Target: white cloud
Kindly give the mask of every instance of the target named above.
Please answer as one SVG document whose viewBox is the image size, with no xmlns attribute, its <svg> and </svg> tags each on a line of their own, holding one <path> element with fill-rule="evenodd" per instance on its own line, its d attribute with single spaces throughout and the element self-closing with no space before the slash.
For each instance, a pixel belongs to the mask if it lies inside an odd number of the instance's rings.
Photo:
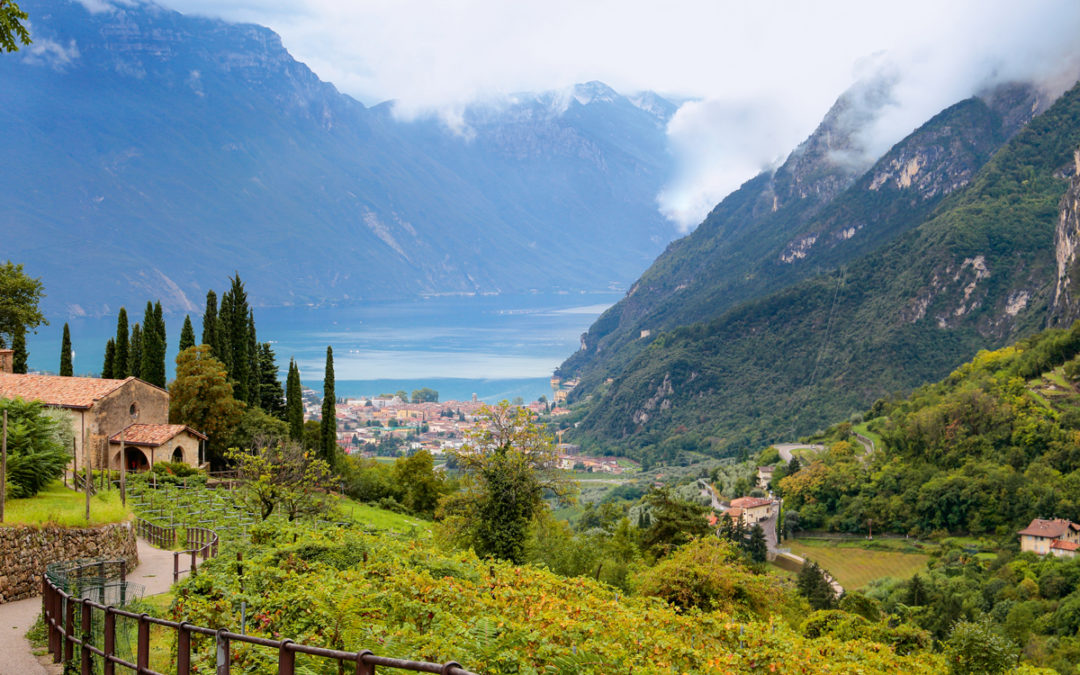
<svg viewBox="0 0 1080 675">
<path fill-rule="evenodd" d="M 868 67 L 895 67 L 900 74 L 891 105 L 864 138 L 869 153 L 881 151 L 942 108 L 973 93 L 981 83 L 1045 72 L 1075 53 L 1075 35 L 1080 34 L 1080 4 L 1072 0 L 970 0 L 873 3 L 862 0 L 834 0 L 830 2 L 684 0 L 667 3 L 638 0 L 453 0 L 245 0 L 225 4 L 215 0 L 160 0 L 178 10 L 267 25 L 282 35 L 286 47 L 322 77 L 367 104 L 395 98 L 398 113 L 411 116 L 433 110 L 452 123 L 465 103 L 512 92 L 562 89 L 576 82 L 602 80 L 622 92 L 653 90 L 699 101 L 686 106 L 671 124 L 671 138 L 683 165 L 678 178 L 658 197 L 662 211 L 684 227 L 693 225 L 724 195 L 809 134 L 836 97 Z"/>
</svg>

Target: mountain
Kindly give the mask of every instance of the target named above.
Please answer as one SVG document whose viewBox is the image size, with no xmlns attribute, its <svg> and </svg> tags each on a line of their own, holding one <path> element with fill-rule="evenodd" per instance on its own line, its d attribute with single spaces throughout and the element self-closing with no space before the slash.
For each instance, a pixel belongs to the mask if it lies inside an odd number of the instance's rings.
<svg viewBox="0 0 1080 675">
<path fill-rule="evenodd" d="M 96 12 L 70 0 L 30 0 L 19 4 L 31 15 L 34 45 L 0 60 L 0 120 L 7 132 L 0 159 L 8 167 L 0 225 L 5 233 L 5 255 L 45 279 L 48 309 L 72 315 L 110 313 L 121 303 L 159 296 L 168 309 L 190 311 L 201 306 L 205 291 L 239 269 L 258 305 L 342 302 L 447 293 L 605 290 L 627 285 L 675 234 L 655 207 L 655 196 L 672 172 L 664 128 L 677 106 L 650 92 L 630 99 L 597 82 L 539 95 L 527 94 L 468 108 L 452 129 L 434 117 L 400 122 L 388 102 L 369 108 L 340 93 L 290 56 L 275 33 L 262 27 L 187 16 L 144 2 L 103 5 Z"/>
<path fill-rule="evenodd" d="M 1075 310 L 1068 285 L 1057 282 L 1077 267 L 1070 233 L 1077 227 L 1075 201 L 1063 199 L 1076 172 L 1075 152 L 1080 145 L 1080 93 L 1074 88 L 1036 118 L 1045 104 L 1034 89 L 1017 84 L 950 107 L 915 131 L 811 216 L 778 233 L 765 217 L 729 217 L 754 199 L 758 207 L 772 176 L 760 176 L 720 204 L 698 232 L 671 246 L 622 302 L 597 321 L 584 340 L 586 348 L 563 365 L 561 375 L 582 377 L 571 398 L 589 401 L 576 440 L 611 448 L 627 448 L 646 459 L 672 459 L 681 449 L 723 453 L 805 433 L 865 407 L 877 398 L 939 378 L 981 348 L 995 347 L 1067 319 Z M 719 263 L 740 257 L 731 236 L 714 234 L 719 228 L 761 230 L 747 239 L 762 242 L 736 270 L 742 281 Z M 678 270 L 698 266 L 700 287 L 680 289 Z M 657 299 L 635 306 L 634 298 L 647 280 Z M 657 317 L 660 330 L 650 333 L 640 317 Z M 626 356 L 610 358 L 627 343 L 636 344 Z"/>
</svg>

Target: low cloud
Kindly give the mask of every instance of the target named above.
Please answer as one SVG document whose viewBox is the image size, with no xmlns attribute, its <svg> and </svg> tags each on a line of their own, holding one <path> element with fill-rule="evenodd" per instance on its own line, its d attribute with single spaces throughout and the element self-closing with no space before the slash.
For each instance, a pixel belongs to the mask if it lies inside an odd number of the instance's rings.
<svg viewBox="0 0 1080 675">
<path fill-rule="evenodd" d="M 24 61 L 29 64 L 45 66 L 62 71 L 79 59 L 80 53 L 75 41 L 70 39 L 66 46 L 54 40 L 35 36 L 31 45 L 22 50 Z M 31 32 L 33 35 L 33 29 L 31 25 Z"/>
</svg>

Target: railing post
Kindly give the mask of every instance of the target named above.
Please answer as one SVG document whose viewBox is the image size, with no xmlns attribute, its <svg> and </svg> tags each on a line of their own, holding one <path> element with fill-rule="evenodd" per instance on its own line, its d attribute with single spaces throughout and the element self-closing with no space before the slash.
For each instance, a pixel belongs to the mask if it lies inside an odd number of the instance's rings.
<svg viewBox="0 0 1080 675">
<path fill-rule="evenodd" d="M 58 638 L 62 643 L 57 643 L 54 662 L 70 662 L 73 658 L 73 650 L 74 644 L 71 637 L 75 635 L 74 603 L 71 597 L 67 597 L 61 601 L 65 609 L 64 628 L 63 632 L 58 632 Z M 59 622 L 61 618 L 57 615 L 57 621 Z"/>
<path fill-rule="evenodd" d="M 218 629 L 216 636 L 216 675 L 229 675 L 230 671 L 230 646 L 228 638 L 224 634 L 224 629 Z"/>
<path fill-rule="evenodd" d="M 294 641 L 285 638 L 280 644 L 279 648 L 278 675 L 295 675 L 295 652 L 289 649 L 289 645 Z"/>
<path fill-rule="evenodd" d="M 81 648 L 81 675 L 92 675 L 92 667 L 90 646 L 92 631 L 92 626 L 91 607 L 88 601 L 84 599 L 81 602 L 81 637 L 82 641 Z"/>
<path fill-rule="evenodd" d="M 179 574 L 179 552 L 174 552 L 173 555 L 174 564 L 173 567 L 173 581 L 174 585 L 178 580 Z"/>
<path fill-rule="evenodd" d="M 120 606 L 126 606 L 126 576 L 127 560 L 120 560 Z"/>
<path fill-rule="evenodd" d="M 177 629 L 178 633 L 177 642 L 177 675 L 190 675 L 191 634 L 187 627 L 187 622 L 185 621 L 180 623 Z"/>
<path fill-rule="evenodd" d="M 116 616 L 113 612 L 111 606 L 106 606 L 105 611 L 104 620 L 103 675 L 114 675 L 115 671 L 115 665 L 111 659 L 115 654 L 115 628 Z"/>
<path fill-rule="evenodd" d="M 375 665 L 365 663 L 362 657 L 374 653 L 370 650 L 364 650 L 356 654 L 356 662 L 355 675 L 375 675 Z"/>
<path fill-rule="evenodd" d="M 191 565 L 190 570 L 192 578 L 193 577 L 197 576 L 197 553 L 195 549 L 192 549 L 190 553 L 191 559 Z"/>
<path fill-rule="evenodd" d="M 138 618 L 137 635 L 137 652 L 136 657 L 137 673 L 144 673 L 148 668 L 149 664 L 150 638 L 149 631 L 150 625 L 147 619 L 148 615 L 144 613 Z"/>
</svg>

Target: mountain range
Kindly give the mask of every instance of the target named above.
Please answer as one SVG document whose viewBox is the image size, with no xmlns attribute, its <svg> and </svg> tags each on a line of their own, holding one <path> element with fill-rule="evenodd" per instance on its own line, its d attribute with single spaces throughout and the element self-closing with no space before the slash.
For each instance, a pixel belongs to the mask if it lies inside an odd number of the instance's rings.
<svg viewBox="0 0 1080 675">
<path fill-rule="evenodd" d="M 257 305 L 327 304 L 461 293 L 574 292 L 625 288 L 677 232 L 656 209 L 655 197 L 673 171 L 665 130 L 677 106 L 649 91 L 629 98 L 596 81 L 563 91 L 515 96 L 469 107 L 453 130 L 435 116 L 406 121 L 395 118 L 392 102 L 367 107 L 328 84 L 290 56 L 275 33 L 262 27 L 188 16 L 143 1 L 89 8 L 73 0 L 29 0 L 19 3 L 31 16 L 34 45 L 0 59 L 0 121 L 7 132 L 0 154 L 6 173 L 3 191 L 4 257 L 27 263 L 28 273 L 44 278 L 49 312 L 68 316 L 109 314 L 122 304 L 160 297 L 167 310 L 197 310 L 206 291 L 238 269 Z"/>
<path fill-rule="evenodd" d="M 560 366 L 559 375 L 580 380 L 569 399 L 585 404 L 574 438 L 583 444 L 636 455 L 648 461 L 671 460 L 687 450 L 724 454 L 807 433 L 867 407 L 876 400 L 940 378 L 982 348 L 994 348 L 1075 317 L 1076 236 L 1076 154 L 1080 144 L 1080 91 L 1073 89 L 1060 97 L 1028 82 L 1000 85 L 942 111 L 878 158 L 862 158 L 853 140 L 888 100 L 889 82 L 871 80 L 844 94 L 812 135 L 778 169 L 761 173 L 722 201 L 691 235 L 672 243 L 620 301 L 597 320 L 582 339 L 582 349 Z"/>
</svg>

